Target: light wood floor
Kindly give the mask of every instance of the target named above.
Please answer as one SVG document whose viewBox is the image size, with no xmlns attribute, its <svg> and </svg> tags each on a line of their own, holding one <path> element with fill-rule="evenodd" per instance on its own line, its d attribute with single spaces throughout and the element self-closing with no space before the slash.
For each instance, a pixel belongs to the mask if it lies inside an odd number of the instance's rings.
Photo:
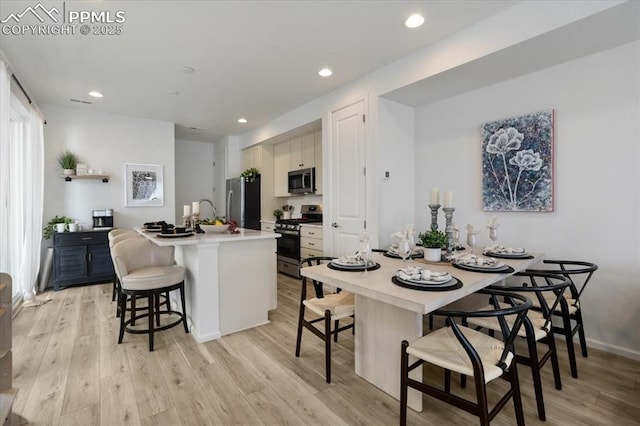
<svg viewBox="0 0 640 426">
<path fill-rule="evenodd" d="M 331 425 L 348 424 L 398 424 L 399 403 L 354 374 L 354 341 L 350 333 L 343 333 L 333 351 L 333 383 L 325 384 L 324 376 L 323 343 L 309 332 L 304 331 L 301 358 L 294 355 L 300 281 L 279 275 L 278 309 L 270 314 L 271 324 L 234 334 L 200 345 L 178 327 L 157 334 L 155 352 L 147 352 L 147 336 L 126 334 L 124 344 L 117 345 L 118 322 L 114 315 L 110 284 L 72 288 L 49 294 L 53 301 L 38 307 L 24 307 L 14 319 L 14 386 L 19 389 L 15 410 L 22 423 L 56 425 L 118 425 L 323 424 Z M 559 343 L 563 384 L 562 392 L 554 388 L 549 365 L 545 366 L 543 381 L 547 412 L 547 425 L 637 425 L 640 418 L 640 363 L 592 349 L 588 358 L 579 358 L 579 379 L 570 378 L 564 345 Z M 410 424 L 457 425 L 477 425 L 476 418 L 425 396 L 425 409 L 421 414 L 409 410 Z M 526 420 L 528 425 L 545 424 L 537 419 L 530 371 L 524 366 L 519 366 Z M 512 404 L 508 404 L 494 421 L 496 425 L 515 425 Z M 441 383 L 441 373 L 435 369 L 425 369 L 425 380 L 435 376 Z M 491 389 L 503 390 L 505 384 L 498 380 L 490 385 Z M 452 388 L 457 390 L 459 381 L 455 378 Z M 399 368 L 396 364 L 379 368 Z"/>
</svg>

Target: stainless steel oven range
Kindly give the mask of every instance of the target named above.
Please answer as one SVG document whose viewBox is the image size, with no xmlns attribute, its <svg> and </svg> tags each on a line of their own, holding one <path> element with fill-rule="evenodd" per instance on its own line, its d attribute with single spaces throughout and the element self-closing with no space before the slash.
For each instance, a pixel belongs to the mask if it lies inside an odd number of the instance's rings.
<svg viewBox="0 0 640 426">
<path fill-rule="evenodd" d="M 283 235 L 275 241 L 277 241 L 277 271 L 293 277 L 300 278 L 299 268 L 300 256 L 300 225 L 310 223 L 322 223 L 322 207 L 319 205 L 301 205 L 301 218 L 293 219 L 283 219 L 276 221 L 275 228 L 275 232 Z"/>
</svg>

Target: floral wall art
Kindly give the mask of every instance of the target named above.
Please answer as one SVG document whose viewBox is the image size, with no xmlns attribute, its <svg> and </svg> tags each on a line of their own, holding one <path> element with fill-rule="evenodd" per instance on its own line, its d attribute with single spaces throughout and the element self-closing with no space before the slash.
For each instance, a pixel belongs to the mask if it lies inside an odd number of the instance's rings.
<svg viewBox="0 0 640 426">
<path fill-rule="evenodd" d="M 554 114 L 552 109 L 511 118 L 486 123 L 482 125 L 482 166 L 483 177 L 482 202 L 484 211 L 511 211 L 550 212 L 554 209 L 553 178 L 553 126 Z"/>
</svg>

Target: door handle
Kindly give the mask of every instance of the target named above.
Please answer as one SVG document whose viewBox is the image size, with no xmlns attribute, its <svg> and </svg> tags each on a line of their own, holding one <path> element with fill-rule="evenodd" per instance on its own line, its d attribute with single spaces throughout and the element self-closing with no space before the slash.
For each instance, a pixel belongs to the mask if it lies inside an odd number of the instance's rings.
<svg viewBox="0 0 640 426">
<path fill-rule="evenodd" d="M 334 222 L 330 225 L 334 228 L 338 228 L 340 225 L 337 224 L 337 222 Z"/>
</svg>

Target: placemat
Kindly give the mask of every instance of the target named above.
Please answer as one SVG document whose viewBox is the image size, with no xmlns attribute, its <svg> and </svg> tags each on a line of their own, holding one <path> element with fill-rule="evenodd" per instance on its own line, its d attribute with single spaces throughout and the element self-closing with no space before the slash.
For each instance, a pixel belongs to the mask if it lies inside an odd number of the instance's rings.
<svg viewBox="0 0 640 426">
<path fill-rule="evenodd" d="M 363 272 L 366 268 L 364 266 L 360 267 L 348 268 L 350 267 L 340 267 L 339 265 L 335 265 L 332 263 L 327 263 L 327 267 L 334 270 L 350 272 Z M 369 266 L 366 269 L 368 271 L 373 271 L 379 269 L 381 265 L 379 263 L 375 263 L 375 265 Z"/>
<path fill-rule="evenodd" d="M 441 285 L 432 285 L 434 286 L 423 285 L 416 283 L 414 284 L 409 281 L 400 280 L 397 276 L 393 276 L 391 280 L 393 284 L 403 287 L 416 290 L 425 291 L 449 291 L 461 288 L 464 284 L 457 278 L 452 276 L 451 284 Z"/>
</svg>

